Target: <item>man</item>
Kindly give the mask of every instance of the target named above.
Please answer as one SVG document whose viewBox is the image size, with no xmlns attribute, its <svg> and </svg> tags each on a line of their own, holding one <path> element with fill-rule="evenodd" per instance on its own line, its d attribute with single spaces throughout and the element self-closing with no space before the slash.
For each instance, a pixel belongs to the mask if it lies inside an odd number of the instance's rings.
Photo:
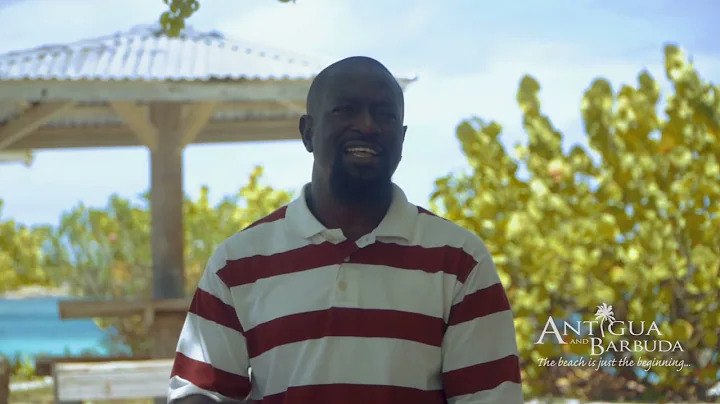
<svg viewBox="0 0 720 404">
<path fill-rule="evenodd" d="M 246 399 L 269 404 L 389 404 L 484 403 L 515 404 L 523 402 L 514 326 L 509 304 L 488 250 L 477 236 L 408 202 L 402 190 L 390 181 L 399 163 L 405 135 L 403 92 L 392 74 L 376 60 L 354 56 L 329 66 L 314 79 L 307 98 L 307 114 L 300 119 L 299 129 L 306 150 L 314 155 L 312 179 L 299 198 L 225 241 L 213 254 L 197 289 L 179 342 L 169 390 L 169 399 L 178 403 L 242 402 Z"/>
</svg>

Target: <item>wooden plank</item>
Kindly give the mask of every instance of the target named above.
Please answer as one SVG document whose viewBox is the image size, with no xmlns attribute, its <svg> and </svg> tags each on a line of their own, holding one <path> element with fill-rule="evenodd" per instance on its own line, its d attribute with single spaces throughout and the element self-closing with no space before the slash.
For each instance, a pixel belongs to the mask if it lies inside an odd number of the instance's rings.
<svg viewBox="0 0 720 404">
<path fill-rule="evenodd" d="M 52 376 L 53 368 L 56 363 L 76 363 L 80 361 L 84 363 L 114 362 L 136 360 L 147 360 L 152 359 L 148 356 L 143 356 L 137 355 L 133 356 L 124 355 L 120 356 L 97 356 L 77 357 L 55 356 L 40 356 L 35 358 L 35 373 L 39 376 Z"/>
<path fill-rule="evenodd" d="M 0 150 L 4 149 L 26 136 L 55 116 L 73 107 L 75 102 L 54 102 L 41 104 L 29 108 L 21 115 L 7 122 L 0 127 Z"/>
<path fill-rule="evenodd" d="M 166 397 L 173 362 L 170 358 L 166 360 L 130 361 L 122 362 L 96 363 L 59 363 L 54 366 L 54 380 L 56 388 L 56 400 L 60 402 L 76 401 L 132 399 L 159 397 Z"/>
<path fill-rule="evenodd" d="M 83 148 L 143 146 L 131 130 L 123 126 L 108 126 L 104 127 L 46 127 L 38 129 L 31 135 L 9 146 L 7 150 L 46 150 L 76 148 Z M 255 119 L 239 121 L 209 122 L 195 139 L 193 144 L 239 143 L 262 141 L 293 140 L 300 140 L 297 117 L 285 119 Z"/>
<path fill-rule="evenodd" d="M 158 143 L 158 131 L 154 125 L 149 121 L 148 106 L 141 106 L 134 102 L 112 101 L 110 103 L 113 110 L 124 120 L 126 124 L 139 140 L 143 144 L 151 150 L 156 150 Z"/>
<path fill-rule="evenodd" d="M 18 80 L 16 81 L 0 81 L 0 101 L 15 101 L 19 100 L 38 101 L 106 101 L 110 100 L 160 102 L 168 101 L 179 102 L 208 101 L 276 101 L 283 98 L 292 101 L 305 101 L 311 80 L 285 80 L 251 81 L 247 80 L 187 81 L 111 81 L 89 80 L 66 81 L 46 80 Z"/>
<path fill-rule="evenodd" d="M 190 304 L 190 299 L 186 298 L 178 299 L 166 299 L 155 301 L 114 301 L 78 300 L 80 301 L 70 300 L 62 301 L 58 302 L 58 307 L 61 320 L 62 319 L 93 318 L 124 317 L 135 315 L 142 315 L 148 310 L 152 310 L 153 312 L 186 313 Z"/>
</svg>

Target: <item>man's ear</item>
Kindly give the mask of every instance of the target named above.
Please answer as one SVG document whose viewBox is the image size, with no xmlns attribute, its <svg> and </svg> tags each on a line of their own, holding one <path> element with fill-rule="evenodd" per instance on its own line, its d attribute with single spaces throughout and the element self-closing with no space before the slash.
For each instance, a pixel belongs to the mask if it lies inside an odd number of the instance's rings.
<svg viewBox="0 0 720 404">
<path fill-rule="evenodd" d="M 299 130 L 301 137 L 303 143 L 307 151 L 311 153 L 313 152 L 312 133 L 312 117 L 308 115 L 303 115 L 299 121 Z"/>
</svg>

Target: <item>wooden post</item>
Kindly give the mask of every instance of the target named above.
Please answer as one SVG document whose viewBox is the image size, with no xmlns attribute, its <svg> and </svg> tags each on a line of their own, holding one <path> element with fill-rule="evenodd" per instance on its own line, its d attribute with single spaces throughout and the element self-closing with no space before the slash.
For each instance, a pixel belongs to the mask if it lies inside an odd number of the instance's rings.
<svg viewBox="0 0 720 404">
<path fill-rule="evenodd" d="M 157 300 L 184 297 L 184 274 L 183 251 L 184 244 L 183 221 L 183 148 L 179 133 L 181 122 L 182 105 L 178 103 L 158 103 L 150 106 L 150 118 L 158 132 L 158 142 L 157 149 L 151 152 L 151 231 L 153 286 L 153 299 Z"/>
<path fill-rule="evenodd" d="M 10 400 L 10 382 L 11 368 L 9 360 L 2 356 L 0 356 L 0 404 L 9 404 Z"/>
<path fill-rule="evenodd" d="M 150 120 L 157 130 L 158 140 L 156 149 L 151 151 L 151 223 L 152 229 L 151 238 L 153 285 L 153 300 L 159 300 L 185 297 L 185 290 L 183 251 L 184 243 L 183 220 L 183 146 L 180 132 L 182 115 L 182 103 L 158 103 L 150 105 Z M 151 330 L 153 341 L 151 356 L 158 359 L 165 358 L 173 358 L 179 334 L 170 332 L 176 327 L 171 327 L 162 320 L 155 323 Z M 155 398 L 155 404 L 167 403 L 167 397 Z"/>
</svg>

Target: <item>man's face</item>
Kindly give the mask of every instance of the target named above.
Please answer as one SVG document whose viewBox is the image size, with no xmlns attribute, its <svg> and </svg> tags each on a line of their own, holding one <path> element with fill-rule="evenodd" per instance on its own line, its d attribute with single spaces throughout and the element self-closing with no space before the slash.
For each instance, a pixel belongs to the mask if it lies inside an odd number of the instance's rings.
<svg viewBox="0 0 720 404">
<path fill-rule="evenodd" d="M 400 161 L 405 131 L 403 124 L 403 103 L 401 90 L 391 75 L 377 68 L 367 68 L 344 72 L 335 72 L 329 76 L 319 100 L 317 109 L 312 117 L 312 151 L 314 155 L 316 168 L 320 169 L 323 178 L 329 181 L 331 191 L 339 201 L 349 203 L 355 201 L 369 200 L 390 189 L 391 179 Z"/>
</svg>

